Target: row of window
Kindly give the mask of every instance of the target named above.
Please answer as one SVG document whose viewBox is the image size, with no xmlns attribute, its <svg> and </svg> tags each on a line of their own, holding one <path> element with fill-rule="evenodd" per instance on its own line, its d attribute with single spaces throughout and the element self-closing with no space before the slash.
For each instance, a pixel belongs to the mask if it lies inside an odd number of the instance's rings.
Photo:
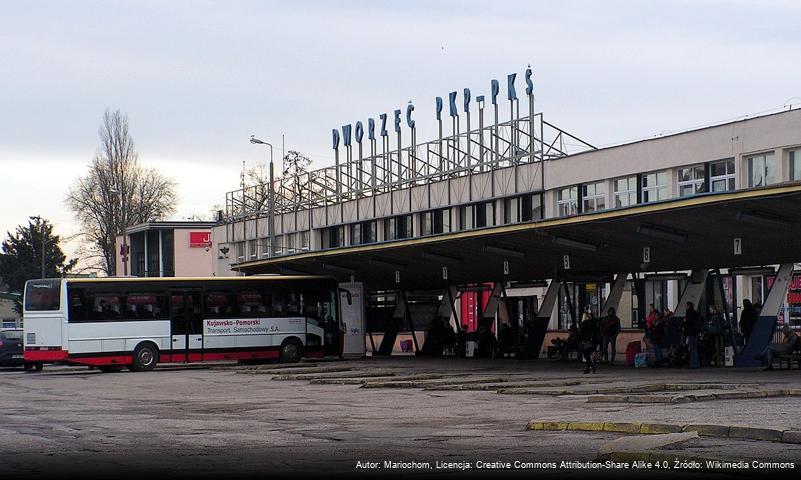
<svg viewBox="0 0 801 480">
<path fill-rule="evenodd" d="M 291 254 L 310 250 L 310 231 L 299 232 L 276 236 L 272 246 L 275 255 Z M 238 262 L 250 261 L 269 257 L 270 244 L 269 238 L 265 238 L 248 240 L 247 242 L 237 242 L 235 245 L 236 251 L 236 255 Z"/>
<path fill-rule="evenodd" d="M 146 320 L 163 320 L 182 318 L 187 315 L 213 319 L 221 318 L 280 317 L 304 316 L 322 321 L 333 312 L 334 299 L 332 293 L 309 291 L 305 292 L 265 290 L 231 291 L 211 291 L 200 293 L 181 294 L 147 293 L 105 293 L 87 294 L 81 289 L 71 289 L 69 296 L 69 322 L 131 321 Z"/>
<path fill-rule="evenodd" d="M 677 169 L 677 185 L 680 198 L 710 191 L 715 192 L 732 191 L 735 187 L 735 163 L 733 158 L 719 161 L 685 167 Z M 643 203 L 657 202 L 670 198 L 667 185 L 667 171 L 660 171 L 614 179 L 612 182 L 613 192 L 611 208 L 621 208 Z M 589 213 L 606 209 L 608 196 L 607 182 L 602 181 L 563 188 L 557 191 L 557 216 L 567 216 L 579 213 Z"/>
<path fill-rule="evenodd" d="M 556 216 L 567 216 L 666 200 L 673 195 L 668 190 L 668 170 L 646 173 L 613 179 L 611 183 L 613 190 L 610 198 L 607 181 L 602 181 L 561 188 L 556 193 Z M 445 208 L 418 213 L 419 237 L 492 226 L 500 223 L 509 224 L 543 219 L 541 194 L 529 194 L 503 199 L 503 219 L 496 218 L 495 201 L 490 201 L 461 206 L 455 212 L 459 218 L 452 218 L 453 209 Z M 321 249 L 328 249 L 346 246 L 346 227 L 349 231 L 350 245 L 359 245 L 379 242 L 379 227 L 385 242 L 414 237 L 413 214 L 392 217 L 321 229 Z M 733 158 L 676 168 L 676 184 L 679 197 L 687 197 L 703 193 L 734 191 L 736 184 L 736 164 Z M 777 183 L 777 162 L 775 151 L 746 157 L 748 176 L 746 180 L 748 189 Z M 288 254 L 309 250 L 309 231 L 277 236 L 273 248 L 276 255 Z M 268 239 L 236 243 L 237 259 L 242 262 L 268 256 Z M 788 151 L 790 180 L 801 180 L 801 148 Z"/>
<path fill-rule="evenodd" d="M 413 214 L 408 214 L 377 220 L 373 220 L 351 224 L 346 226 L 333 226 L 321 230 L 321 249 L 328 249 L 346 246 L 345 228 L 349 229 L 350 237 L 350 245 L 360 245 L 378 242 L 378 226 L 380 221 L 383 228 L 383 241 L 389 241 L 415 237 Z M 417 213 L 421 237 L 498 225 L 494 200 L 461 206 L 457 209 L 458 224 L 453 217 L 453 209 L 443 208 Z M 542 198 L 540 194 L 529 194 L 504 199 L 503 225 L 542 219 Z"/>
</svg>

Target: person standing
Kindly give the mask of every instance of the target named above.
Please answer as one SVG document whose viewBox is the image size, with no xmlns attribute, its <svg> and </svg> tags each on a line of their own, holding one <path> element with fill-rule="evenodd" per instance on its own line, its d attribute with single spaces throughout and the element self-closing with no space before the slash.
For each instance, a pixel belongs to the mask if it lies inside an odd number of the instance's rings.
<svg viewBox="0 0 801 480">
<path fill-rule="evenodd" d="M 702 330 L 702 320 L 699 314 L 694 308 L 693 302 L 686 302 L 686 309 L 683 326 L 683 333 L 687 343 L 690 357 L 690 369 L 699 369 L 698 344 L 699 337 Z"/>
<path fill-rule="evenodd" d="M 656 319 L 661 313 L 657 310 L 656 310 L 655 306 L 652 302 L 649 306 L 649 312 L 645 319 L 646 328 L 645 337 L 648 338 L 650 337 L 651 330 L 654 323 Z"/>
<path fill-rule="evenodd" d="M 757 313 L 749 299 L 743 299 L 743 310 L 740 319 L 740 331 L 744 338 L 744 342 L 747 344 L 757 320 Z"/>
<path fill-rule="evenodd" d="M 589 314 L 585 313 L 579 326 L 579 333 L 581 342 L 580 346 L 585 362 L 585 374 L 589 373 L 591 368 L 593 373 L 596 373 L 596 367 L 593 360 L 593 354 L 598 344 L 598 334 L 597 323 Z"/>
<path fill-rule="evenodd" d="M 613 366 L 616 356 L 616 345 L 617 337 L 621 329 L 621 325 L 619 317 L 616 314 L 615 308 L 610 307 L 602 324 L 602 346 L 603 362 Z M 611 343 L 611 357 L 609 354 L 609 349 Z"/>
<path fill-rule="evenodd" d="M 662 314 L 660 313 L 655 320 L 652 326 L 650 341 L 654 352 L 654 360 L 653 367 L 658 368 L 662 366 L 663 356 L 662 348 L 663 348 L 666 335 L 666 320 Z"/>
</svg>

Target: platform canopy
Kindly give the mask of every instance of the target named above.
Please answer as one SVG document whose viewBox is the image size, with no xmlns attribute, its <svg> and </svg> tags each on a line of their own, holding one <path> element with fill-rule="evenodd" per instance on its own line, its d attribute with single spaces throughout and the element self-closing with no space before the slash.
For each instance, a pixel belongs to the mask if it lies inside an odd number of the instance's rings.
<svg viewBox="0 0 801 480">
<path fill-rule="evenodd" d="M 801 261 L 801 185 L 794 183 L 757 189 L 708 194 L 537 222 L 498 226 L 404 240 L 310 252 L 243 263 L 234 268 L 248 274 L 284 273 L 332 275 L 346 282 L 352 277 L 365 283 L 370 290 L 419 290 L 489 281 L 525 281 L 557 278 L 576 281 L 609 278 L 616 272 L 667 272 L 679 270 L 757 266 Z"/>
</svg>

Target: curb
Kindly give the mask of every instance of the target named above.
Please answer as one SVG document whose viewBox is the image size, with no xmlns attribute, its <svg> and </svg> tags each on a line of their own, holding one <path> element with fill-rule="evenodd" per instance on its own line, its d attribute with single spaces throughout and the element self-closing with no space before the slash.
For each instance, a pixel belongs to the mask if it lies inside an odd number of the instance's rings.
<svg viewBox="0 0 801 480">
<path fill-rule="evenodd" d="M 722 425 L 696 424 L 681 425 L 653 423 L 611 422 L 572 422 L 541 420 L 535 420 L 530 421 L 526 429 L 533 431 L 574 431 L 597 432 L 609 432 L 633 434 L 658 434 L 688 432 L 696 432 L 699 436 L 780 443 L 801 444 L 801 431 Z"/>
</svg>

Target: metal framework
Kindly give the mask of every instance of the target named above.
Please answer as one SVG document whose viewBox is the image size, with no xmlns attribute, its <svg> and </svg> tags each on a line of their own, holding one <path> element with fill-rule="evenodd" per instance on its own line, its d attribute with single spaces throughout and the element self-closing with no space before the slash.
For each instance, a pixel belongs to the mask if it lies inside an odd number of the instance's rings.
<svg viewBox="0 0 801 480">
<path fill-rule="evenodd" d="M 494 118 L 490 125 L 485 125 L 483 107 L 478 110 L 479 128 L 470 129 L 470 112 L 465 115 L 467 129 L 461 131 L 460 116 L 452 116 L 452 135 L 443 137 L 443 120 L 439 120 L 439 139 L 416 145 L 415 128 L 411 129 L 412 146 L 402 147 L 400 132 L 393 147 L 389 134 L 366 141 L 370 154 L 364 158 L 362 143 L 356 145 L 357 158 L 353 160 L 354 146 L 344 147 L 345 161 L 340 163 L 338 149 L 336 165 L 289 177 L 276 179 L 274 183 L 275 215 L 331 205 L 411 187 L 518 165 L 556 159 L 596 148 L 588 143 L 544 120 L 542 112 L 519 116 L 518 100 L 511 102 L 510 110 L 517 113 L 508 121 L 498 123 L 498 105 L 494 105 Z M 264 216 L 269 209 L 270 197 L 269 184 L 263 183 L 226 193 L 225 223 L 232 223 Z"/>
</svg>

